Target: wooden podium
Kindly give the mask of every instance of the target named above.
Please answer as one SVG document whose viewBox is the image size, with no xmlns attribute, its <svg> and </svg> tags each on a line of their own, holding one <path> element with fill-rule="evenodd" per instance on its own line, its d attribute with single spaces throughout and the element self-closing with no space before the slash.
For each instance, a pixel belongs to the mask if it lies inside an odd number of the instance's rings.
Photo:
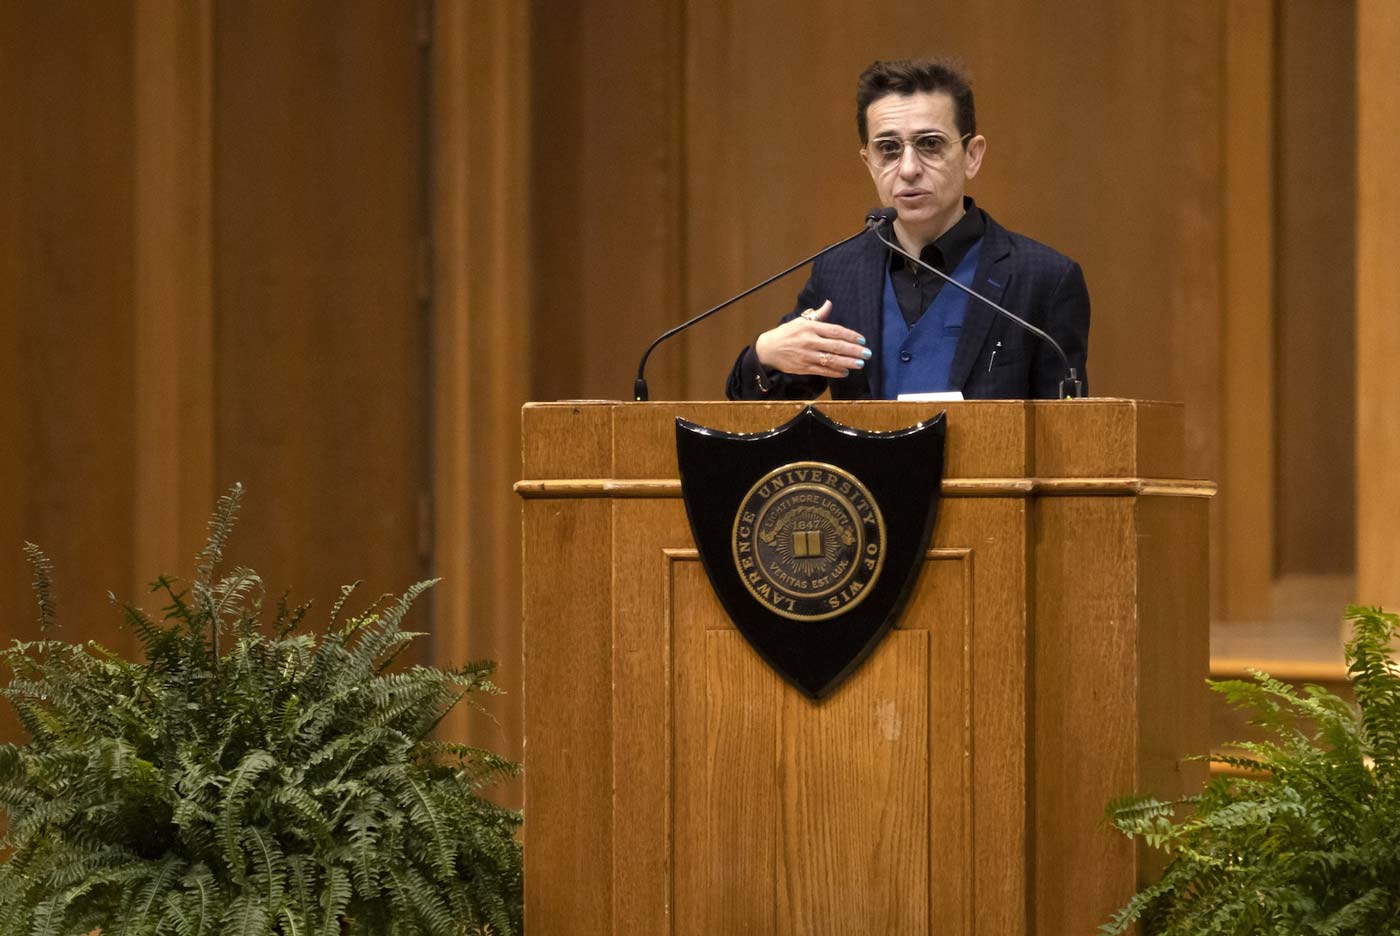
<svg viewBox="0 0 1400 936">
<path fill-rule="evenodd" d="M 1063 402 L 818 403 L 824 413 L 849 426 L 889 430 L 947 411 L 947 443 L 941 507 L 931 546 L 900 622 L 852 678 L 821 703 L 788 686 L 755 654 L 724 613 L 696 556 L 677 480 L 674 417 L 730 431 L 756 432 L 788 421 L 800 404 L 676 403 L 552 403 L 524 407 L 523 438 L 525 801 L 525 892 L 527 932 L 552 936 L 765 936 L 769 934 L 1088 936 L 1136 890 L 1143 858 L 1102 820 L 1106 800 L 1136 790 L 1177 796 L 1203 783 L 1205 766 L 1182 758 L 1207 750 L 1208 502 L 1214 486 L 1182 478 L 1183 423 L 1180 405 L 1095 399 Z"/>
</svg>

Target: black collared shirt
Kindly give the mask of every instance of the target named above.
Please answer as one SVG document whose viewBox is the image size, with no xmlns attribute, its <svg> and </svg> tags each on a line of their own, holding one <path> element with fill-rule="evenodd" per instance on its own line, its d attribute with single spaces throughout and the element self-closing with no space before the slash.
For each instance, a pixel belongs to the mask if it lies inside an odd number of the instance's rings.
<svg viewBox="0 0 1400 936">
<path fill-rule="evenodd" d="M 920 259 L 950 276 L 969 251 L 983 236 L 985 225 L 982 212 L 969 197 L 964 199 L 965 213 L 953 226 L 921 251 Z M 903 317 L 911 328 L 934 300 L 945 281 L 903 257 L 891 252 L 889 263 L 891 283 Z"/>
</svg>

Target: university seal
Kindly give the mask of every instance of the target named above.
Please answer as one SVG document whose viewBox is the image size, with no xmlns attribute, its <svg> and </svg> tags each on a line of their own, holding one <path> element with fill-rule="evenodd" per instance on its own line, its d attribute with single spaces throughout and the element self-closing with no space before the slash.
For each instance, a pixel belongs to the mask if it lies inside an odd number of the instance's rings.
<svg viewBox="0 0 1400 936">
<path fill-rule="evenodd" d="M 884 520 L 868 489 L 853 475 L 831 464 L 816 462 L 794 462 L 767 473 L 752 486 L 735 515 L 731 547 L 736 568 L 750 594 L 780 616 L 799 621 L 819 621 L 838 616 L 861 602 L 871 591 L 883 567 L 885 551 Z"/>
</svg>

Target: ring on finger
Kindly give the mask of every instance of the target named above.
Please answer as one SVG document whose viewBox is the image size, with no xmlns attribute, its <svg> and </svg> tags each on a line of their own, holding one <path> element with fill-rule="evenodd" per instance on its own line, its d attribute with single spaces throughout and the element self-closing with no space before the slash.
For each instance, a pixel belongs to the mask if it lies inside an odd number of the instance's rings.
<svg viewBox="0 0 1400 936">
<path fill-rule="evenodd" d="M 801 317 L 809 321 L 818 321 L 818 314 L 816 310 L 812 309 L 808 309 L 800 313 Z"/>
<path fill-rule="evenodd" d="M 820 366 L 827 367 L 832 356 L 832 352 L 824 352 L 820 360 Z"/>
</svg>

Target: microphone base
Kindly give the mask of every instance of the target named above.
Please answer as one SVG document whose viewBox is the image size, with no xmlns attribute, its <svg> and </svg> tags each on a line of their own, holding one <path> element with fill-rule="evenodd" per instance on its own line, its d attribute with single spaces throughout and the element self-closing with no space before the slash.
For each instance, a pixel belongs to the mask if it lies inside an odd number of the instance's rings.
<svg viewBox="0 0 1400 936">
<path fill-rule="evenodd" d="M 1076 378 L 1065 378 L 1060 381 L 1059 388 L 1059 399 L 1080 399 L 1085 398 L 1082 381 Z"/>
<path fill-rule="evenodd" d="M 634 383 L 634 401 L 641 402 L 646 402 L 649 398 L 649 393 L 647 384 L 644 378 L 638 377 Z"/>
</svg>

